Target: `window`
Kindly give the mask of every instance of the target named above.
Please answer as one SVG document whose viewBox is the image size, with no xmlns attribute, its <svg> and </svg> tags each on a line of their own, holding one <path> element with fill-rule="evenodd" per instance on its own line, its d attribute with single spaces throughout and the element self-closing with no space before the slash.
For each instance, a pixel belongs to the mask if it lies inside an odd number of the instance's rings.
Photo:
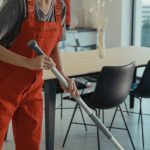
<svg viewBox="0 0 150 150">
<path fill-rule="evenodd" d="M 132 28 L 133 30 L 132 35 L 132 39 L 131 43 L 136 46 L 139 46 L 150 47 L 150 0 L 133 0 L 133 6 L 134 4 L 133 11 L 133 19 L 132 26 L 133 24 Z"/>
<path fill-rule="evenodd" d="M 150 0 L 142 0 L 142 4 L 141 15 L 141 46 L 148 47 L 150 47 Z"/>
</svg>

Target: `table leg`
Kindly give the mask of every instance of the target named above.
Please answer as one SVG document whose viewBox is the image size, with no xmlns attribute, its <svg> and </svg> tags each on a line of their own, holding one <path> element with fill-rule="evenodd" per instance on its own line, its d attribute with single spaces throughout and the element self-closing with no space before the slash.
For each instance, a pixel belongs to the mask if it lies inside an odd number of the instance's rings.
<svg viewBox="0 0 150 150">
<path fill-rule="evenodd" d="M 130 108 L 134 108 L 134 95 L 132 94 L 130 94 Z M 136 81 L 137 68 L 136 66 L 134 73 L 133 79 L 133 83 L 137 82 Z"/>
<path fill-rule="evenodd" d="M 130 108 L 134 108 L 134 95 L 131 94 L 130 97 Z"/>
<path fill-rule="evenodd" d="M 45 130 L 46 150 L 54 150 L 54 145 L 55 129 L 55 106 L 56 94 L 57 80 L 46 80 L 44 85 L 45 91 Z"/>
</svg>

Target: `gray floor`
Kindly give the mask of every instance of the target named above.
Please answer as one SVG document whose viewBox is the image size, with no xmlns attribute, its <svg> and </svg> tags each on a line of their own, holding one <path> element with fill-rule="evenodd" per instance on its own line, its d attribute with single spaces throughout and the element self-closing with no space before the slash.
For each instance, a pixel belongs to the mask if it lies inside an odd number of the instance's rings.
<svg viewBox="0 0 150 150">
<path fill-rule="evenodd" d="M 56 111 L 56 118 L 55 139 L 55 150 L 97 150 L 97 146 L 96 129 L 95 127 L 88 127 L 88 131 L 86 132 L 83 126 L 77 125 L 73 125 L 70 132 L 69 137 L 64 148 L 61 147 L 71 115 L 72 115 L 72 110 L 64 110 L 63 114 L 63 118 L 61 121 L 60 116 L 60 111 L 58 108 Z M 124 113 L 125 117 L 129 127 L 136 149 L 137 150 L 143 150 L 142 145 L 141 136 L 141 128 L 138 124 L 138 116 L 139 115 L 130 113 L 128 117 L 125 111 Z M 126 150 L 132 150 L 132 147 L 130 142 L 126 131 L 122 130 L 111 129 L 113 130 L 111 131 L 114 136 L 124 148 Z M 143 116 L 144 120 L 144 124 L 145 142 L 145 148 L 144 150 L 150 150 L 150 144 L 149 140 L 150 136 L 150 116 L 145 115 Z M 100 132 L 101 150 L 115 150 L 114 146 L 111 144 L 109 140 L 105 138 L 105 136 L 101 133 Z M 4 143 L 4 145 L 3 150 L 15 150 L 15 146 L 14 146 L 12 133 L 11 124 L 10 124 L 8 136 L 8 141 Z M 146 114 L 150 114 L 150 99 L 145 99 L 147 100 L 143 100 L 143 113 Z M 106 125 L 109 125 L 113 115 L 114 109 L 113 110 L 109 110 L 105 111 L 105 121 Z M 120 113 L 118 112 L 114 125 L 118 127 L 124 127 L 124 125 L 121 116 L 120 118 Z M 45 150 L 44 125 L 44 118 L 43 121 L 43 130 L 41 146 L 41 150 Z M 129 111 L 131 111 L 138 112 L 139 106 L 138 100 L 135 100 L 136 104 L 134 109 L 129 109 Z M 64 101 L 64 106 L 67 107 L 73 106 L 74 108 L 75 103 L 67 101 Z M 77 112 L 75 119 L 77 121 L 81 121 L 81 117 L 79 111 Z M 60 106 L 60 95 L 57 95 L 57 103 L 56 107 Z M 91 123 L 91 121 L 85 113 L 86 123 Z M 121 107 L 125 110 L 124 105 L 124 103 Z M 128 105 L 128 101 L 129 103 L 128 97 L 126 101 Z"/>
</svg>

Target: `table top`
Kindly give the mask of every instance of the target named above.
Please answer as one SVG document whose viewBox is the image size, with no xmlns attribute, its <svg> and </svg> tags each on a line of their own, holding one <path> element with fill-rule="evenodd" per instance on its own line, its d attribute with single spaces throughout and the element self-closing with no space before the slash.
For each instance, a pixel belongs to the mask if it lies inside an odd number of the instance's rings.
<svg viewBox="0 0 150 150">
<path fill-rule="evenodd" d="M 125 65 L 129 63 L 134 61 L 136 66 L 144 65 L 147 64 L 148 60 L 150 60 L 150 48 L 140 47 L 126 47 L 124 48 L 112 48 L 106 49 L 106 53 L 104 58 L 100 58 L 99 59 L 97 50 L 86 51 L 78 52 L 66 52 L 61 54 L 62 60 L 62 64 L 65 72 L 67 76 L 75 76 L 93 73 L 98 72 L 100 72 L 103 66 L 116 66 Z M 46 80 L 55 78 L 53 74 L 49 71 L 44 70 L 43 75 L 43 79 Z"/>
</svg>

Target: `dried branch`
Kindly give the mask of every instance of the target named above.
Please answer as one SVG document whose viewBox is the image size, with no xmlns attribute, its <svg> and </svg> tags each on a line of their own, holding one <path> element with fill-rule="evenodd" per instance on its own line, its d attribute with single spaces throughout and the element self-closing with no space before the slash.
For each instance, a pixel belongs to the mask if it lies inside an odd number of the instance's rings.
<svg viewBox="0 0 150 150">
<path fill-rule="evenodd" d="M 107 12 L 110 10 L 108 10 L 110 6 L 110 2 L 111 4 L 112 0 L 106 0 L 108 1 L 104 0 L 95 0 L 97 1 L 92 0 L 91 2 L 91 6 L 90 10 L 91 14 L 93 14 L 97 29 L 98 30 L 100 31 L 105 30 L 108 20 L 108 18 L 106 16 L 106 10 Z M 97 9 L 94 7 L 97 6 Z M 93 5 L 96 4 L 95 6 Z"/>
</svg>

